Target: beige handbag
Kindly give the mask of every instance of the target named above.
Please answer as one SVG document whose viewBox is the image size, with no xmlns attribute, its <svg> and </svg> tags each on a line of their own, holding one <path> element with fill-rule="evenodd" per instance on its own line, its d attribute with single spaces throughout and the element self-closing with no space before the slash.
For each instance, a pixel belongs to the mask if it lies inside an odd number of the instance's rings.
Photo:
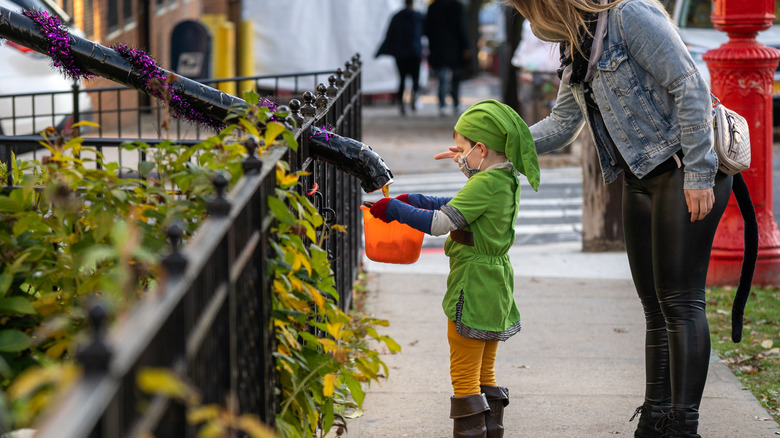
<svg viewBox="0 0 780 438">
<path fill-rule="evenodd" d="M 722 105 L 718 98 L 712 95 L 713 109 L 714 135 L 715 139 L 714 146 L 719 162 L 719 170 L 728 175 L 734 175 L 750 167 L 751 155 L 749 129 L 746 119 L 734 111 Z"/>
</svg>

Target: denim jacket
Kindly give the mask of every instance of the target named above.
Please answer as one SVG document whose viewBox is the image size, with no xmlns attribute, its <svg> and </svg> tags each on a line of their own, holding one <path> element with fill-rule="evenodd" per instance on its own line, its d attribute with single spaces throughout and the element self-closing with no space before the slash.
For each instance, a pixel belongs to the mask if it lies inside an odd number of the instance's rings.
<svg viewBox="0 0 780 438">
<path fill-rule="evenodd" d="M 713 149 L 712 107 L 709 89 L 668 17 L 653 4 L 640 0 L 623 0 L 620 4 L 610 9 L 603 53 L 598 62 L 591 86 L 605 124 L 591 127 L 591 131 L 605 128 L 634 174 L 641 178 L 681 149 L 684 155 L 684 189 L 702 189 L 712 187 L 717 169 L 717 158 Z M 551 115 L 530 127 L 539 154 L 562 147 L 573 141 L 588 119 L 582 84 L 569 85 L 562 83 Z M 610 148 L 605 147 L 600 135 L 594 136 L 605 183 L 613 182 L 621 170 Z"/>
</svg>

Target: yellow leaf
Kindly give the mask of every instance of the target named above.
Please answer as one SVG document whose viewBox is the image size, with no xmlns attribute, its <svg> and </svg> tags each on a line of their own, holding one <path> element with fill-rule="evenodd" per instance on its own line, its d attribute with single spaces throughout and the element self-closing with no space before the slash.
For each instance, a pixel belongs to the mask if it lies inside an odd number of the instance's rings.
<svg viewBox="0 0 780 438">
<path fill-rule="evenodd" d="M 277 437 L 276 433 L 272 429 L 265 425 L 253 415 L 249 414 L 244 414 L 239 417 L 238 422 L 238 427 L 248 434 L 252 438 L 275 438 Z"/>
<path fill-rule="evenodd" d="M 275 141 L 278 136 L 286 130 L 285 126 L 278 122 L 271 122 L 266 125 L 265 135 L 264 133 L 264 138 L 266 145 L 272 145 Z"/>
<path fill-rule="evenodd" d="M 197 438 L 219 438 L 224 436 L 225 430 L 225 426 L 218 421 L 212 420 L 201 427 L 197 434 Z"/>
<path fill-rule="evenodd" d="M 325 352 L 328 353 L 335 351 L 337 349 L 337 345 L 336 342 L 331 339 L 325 338 L 319 338 L 318 340 L 323 346 Z"/>
<path fill-rule="evenodd" d="M 289 186 L 295 184 L 298 180 L 298 176 L 294 174 L 287 173 L 284 169 L 277 167 L 276 172 L 276 179 L 278 184 L 282 186 Z"/>
<path fill-rule="evenodd" d="M 307 256 L 300 252 L 295 253 L 295 259 L 293 265 L 294 270 L 299 270 L 302 264 L 306 269 L 310 277 L 311 275 L 311 265 L 309 260 Z"/>
<path fill-rule="evenodd" d="M 337 383 L 337 377 L 331 373 L 324 376 L 323 385 L 323 395 L 327 397 L 331 397 L 333 395 L 335 386 Z"/>
<path fill-rule="evenodd" d="M 292 275 L 291 275 L 287 278 L 291 281 L 292 286 L 296 291 L 301 292 L 303 287 L 303 283 L 297 278 Z"/>
<path fill-rule="evenodd" d="M 206 421 L 212 420 L 219 417 L 220 411 L 220 407 L 217 405 L 212 404 L 198 407 L 191 409 L 187 412 L 187 419 L 188 423 L 193 424 L 199 424 Z"/>
<path fill-rule="evenodd" d="M 59 340 L 53 344 L 53 345 L 46 349 L 45 355 L 52 359 L 58 359 L 63 355 L 70 345 L 70 342 L 67 340 Z"/>
<path fill-rule="evenodd" d="M 28 368 L 16 377 L 11 385 L 7 389 L 8 396 L 13 400 L 30 396 L 44 385 L 53 384 L 67 385 L 73 382 L 78 375 L 78 369 L 73 365 L 54 365 L 45 367 L 34 367 Z"/>
<path fill-rule="evenodd" d="M 319 308 L 324 310 L 325 300 L 324 296 L 317 291 L 316 289 L 312 287 L 307 285 L 310 292 L 310 294 L 312 298 L 315 303 Z"/>
<path fill-rule="evenodd" d="M 178 399 L 187 402 L 197 403 L 199 397 L 194 389 L 189 386 L 183 379 L 170 370 L 162 368 L 145 368 L 140 370 L 136 376 L 136 383 L 141 390 L 147 393 L 161 395 L 171 398 Z"/>
<path fill-rule="evenodd" d="M 346 227 L 345 225 L 335 224 L 331 226 L 331 230 L 336 231 L 343 233 L 345 233 L 347 232 Z"/>
<path fill-rule="evenodd" d="M 328 323 L 326 324 L 328 333 L 336 339 L 336 340 L 340 339 L 342 335 L 341 331 L 344 326 L 344 323 L 340 322 L 338 323 Z"/>
<path fill-rule="evenodd" d="M 91 127 L 99 127 L 99 124 L 89 121 L 83 120 L 73 124 L 72 127 L 88 126 Z"/>
<path fill-rule="evenodd" d="M 773 341 L 770 339 L 769 339 L 762 341 L 760 345 L 765 349 L 771 349 L 773 345 Z"/>
<path fill-rule="evenodd" d="M 239 120 L 239 124 L 243 126 L 247 133 L 248 133 L 252 136 L 257 137 L 259 137 L 259 132 L 257 129 L 254 125 L 254 124 L 247 120 L 243 118 Z"/>
</svg>

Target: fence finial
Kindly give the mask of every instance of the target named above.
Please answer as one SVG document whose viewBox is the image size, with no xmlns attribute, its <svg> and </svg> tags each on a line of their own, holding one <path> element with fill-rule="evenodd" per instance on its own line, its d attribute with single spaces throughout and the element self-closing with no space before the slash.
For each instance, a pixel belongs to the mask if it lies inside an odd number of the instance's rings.
<svg viewBox="0 0 780 438">
<path fill-rule="evenodd" d="M 336 76 L 331 74 L 328 78 L 329 86 L 327 87 L 326 94 L 329 97 L 333 97 L 337 96 L 339 88 L 336 85 Z"/>
<path fill-rule="evenodd" d="M 346 61 L 345 64 L 345 68 L 343 73 L 345 78 L 349 79 L 350 78 L 353 76 L 352 66 L 350 61 Z"/>
<path fill-rule="evenodd" d="M 187 266 L 188 261 L 186 257 L 179 251 L 179 247 L 184 231 L 178 223 L 174 223 L 167 230 L 168 239 L 171 246 L 171 253 L 162 259 L 162 263 L 167 270 L 168 274 L 175 276 L 181 274 Z"/>
<path fill-rule="evenodd" d="M 249 174 L 257 172 L 262 168 L 262 161 L 257 158 L 256 152 L 258 145 L 256 141 L 253 137 L 248 137 L 244 144 L 244 145 L 247 150 L 248 154 L 247 158 L 242 162 L 242 168 L 245 174 Z"/>
<path fill-rule="evenodd" d="M 340 88 L 341 88 L 345 85 L 345 81 L 343 77 L 344 72 L 341 68 L 337 68 L 335 72 L 336 78 L 336 86 Z"/>
<path fill-rule="evenodd" d="M 314 99 L 314 95 L 311 91 L 306 91 L 303 95 L 304 104 L 301 110 L 301 114 L 305 117 L 314 117 L 316 114 L 316 109 L 313 104 Z"/>
<path fill-rule="evenodd" d="M 300 115 L 301 104 L 298 99 L 293 99 L 289 101 L 289 106 L 291 110 L 291 118 L 296 122 L 296 127 L 300 128 L 304 122 L 304 118 Z"/>
<path fill-rule="evenodd" d="M 214 199 L 213 199 L 207 203 L 207 211 L 210 216 L 221 217 L 227 216 L 230 212 L 231 208 L 231 202 L 225 198 L 224 193 L 228 183 L 227 177 L 221 172 L 217 172 L 212 181 L 217 193 Z"/>
<path fill-rule="evenodd" d="M 90 308 L 88 312 L 88 316 L 92 330 L 92 337 L 90 342 L 86 345 L 78 349 L 77 354 L 78 361 L 82 364 L 86 375 L 92 375 L 105 372 L 108 370 L 110 360 L 113 353 L 111 347 L 105 343 L 105 323 L 108 316 L 108 312 L 100 301 L 96 301 Z"/>
<path fill-rule="evenodd" d="M 325 85 L 320 83 L 316 86 L 317 96 L 315 103 L 317 108 L 322 109 L 327 107 L 329 99 L 326 94 L 327 93 L 327 89 Z"/>
<path fill-rule="evenodd" d="M 280 122 L 284 124 L 288 130 L 292 130 L 297 122 L 294 118 L 291 117 L 291 110 L 289 106 L 285 105 L 279 105 L 274 113 L 274 117 Z"/>
</svg>

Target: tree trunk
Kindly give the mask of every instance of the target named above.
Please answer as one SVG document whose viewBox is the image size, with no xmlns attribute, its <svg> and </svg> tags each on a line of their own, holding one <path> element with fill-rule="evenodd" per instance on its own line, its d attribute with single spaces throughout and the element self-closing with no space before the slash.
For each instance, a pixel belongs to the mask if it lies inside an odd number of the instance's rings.
<svg viewBox="0 0 780 438">
<path fill-rule="evenodd" d="M 604 184 L 597 153 L 589 132 L 586 127 L 580 135 L 580 139 L 585 141 L 581 151 L 582 161 L 583 196 L 582 217 L 582 252 L 625 251 L 622 220 L 622 202 L 623 174 L 621 173 L 617 180 L 608 185 Z"/>
</svg>

